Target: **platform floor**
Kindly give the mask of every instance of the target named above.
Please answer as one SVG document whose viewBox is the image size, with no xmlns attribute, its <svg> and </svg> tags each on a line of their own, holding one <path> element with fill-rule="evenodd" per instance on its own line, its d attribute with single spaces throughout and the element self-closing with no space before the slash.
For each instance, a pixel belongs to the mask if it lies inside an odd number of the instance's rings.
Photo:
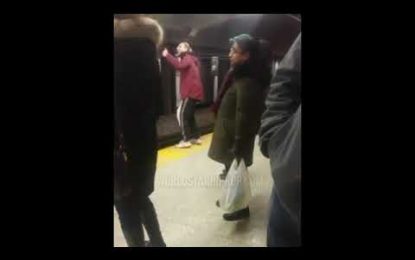
<svg viewBox="0 0 415 260">
<path fill-rule="evenodd" d="M 218 177 L 224 166 L 212 160 L 206 155 L 213 135 L 209 134 L 202 137 L 203 144 L 193 146 L 187 149 L 178 149 L 173 146 L 159 150 L 155 186 L 155 191 L 150 197 L 153 202 L 157 212 L 162 233 L 168 247 L 266 247 L 266 228 L 270 194 L 272 186 L 272 180 L 270 172 L 269 160 L 260 153 L 258 145 L 255 146 L 254 157 L 254 164 L 248 168 L 251 178 L 251 185 L 253 197 L 250 205 L 251 217 L 246 220 L 231 222 L 224 221 L 222 217 L 223 210 L 215 206 L 215 202 L 220 196 L 223 183 Z M 114 247 L 127 247 L 119 223 L 118 216 L 114 207 Z"/>
</svg>

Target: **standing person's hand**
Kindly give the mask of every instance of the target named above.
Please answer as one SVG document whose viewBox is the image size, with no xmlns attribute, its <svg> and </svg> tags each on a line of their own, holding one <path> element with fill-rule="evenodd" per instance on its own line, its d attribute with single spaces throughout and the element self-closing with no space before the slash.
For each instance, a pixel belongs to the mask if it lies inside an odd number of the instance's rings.
<svg viewBox="0 0 415 260">
<path fill-rule="evenodd" d="M 162 53 L 162 56 L 165 57 L 168 55 L 168 50 L 165 48 Z"/>
</svg>

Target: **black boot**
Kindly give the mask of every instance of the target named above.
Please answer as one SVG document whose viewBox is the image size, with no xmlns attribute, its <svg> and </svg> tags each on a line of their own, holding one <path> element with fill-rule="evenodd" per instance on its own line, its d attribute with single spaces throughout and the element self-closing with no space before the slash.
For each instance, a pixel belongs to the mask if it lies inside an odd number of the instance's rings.
<svg viewBox="0 0 415 260">
<path fill-rule="evenodd" d="M 225 213 L 223 216 L 224 220 L 229 221 L 234 221 L 246 218 L 248 218 L 250 215 L 249 207 L 246 207 L 246 208 L 230 213 Z"/>
</svg>

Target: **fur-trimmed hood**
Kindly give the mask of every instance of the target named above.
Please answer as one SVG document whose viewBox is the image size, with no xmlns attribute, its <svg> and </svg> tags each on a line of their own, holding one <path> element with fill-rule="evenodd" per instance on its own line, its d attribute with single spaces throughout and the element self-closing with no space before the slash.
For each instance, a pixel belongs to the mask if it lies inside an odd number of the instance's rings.
<svg viewBox="0 0 415 260">
<path fill-rule="evenodd" d="M 159 23 L 155 20 L 151 18 L 140 15 L 138 15 L 125 19 L 120 19 L 114 18 L 114 38 L 147 38 L 154 42 L 154 43 L 158 48 L 162 44 L 163 38 L 163 30 Z"/>
</svg>

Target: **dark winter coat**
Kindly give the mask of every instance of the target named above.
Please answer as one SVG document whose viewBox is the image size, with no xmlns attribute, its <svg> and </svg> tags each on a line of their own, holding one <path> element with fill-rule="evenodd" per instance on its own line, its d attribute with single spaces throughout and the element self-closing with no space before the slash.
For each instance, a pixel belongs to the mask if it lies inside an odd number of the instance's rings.
<svg viewBox="0 0 415 260">
<path fill-rule="evenodd" d="M 261 119 L 260 138 L 260 145 L 262 153 L 267 157 L 269 157 L 269 141 L 273 135 L 278 135 L 280 130 L 286 122 L 296 111 L 301 103 L 301 35 L 298 37 L 280 64 L 277 72 L 271 83 L 270 89 L 265 101 L 266 109 Z"/>
<path fill-rule="evenodd" d="M 283 207 L 276 209 L 271 209 L 272 213 L 268 224 L 275 229 L 284 228 L 289 231 L 289 237 L 293 237 L 299 230 L 301 214 L 301 101 L 301 36 L 300 34 L 286 55 L 280 65 L 272 82 L 269 93 L 266 99 L 266 109 L 262 117 L 260 132 L 260 144 L 262 153 L 270 159 L 274 184 L 274 199 L 278 199 Z M 272 237 L 271 241 L 284 241 L 284 237 L 282 233 L 272 232 L 268 234 Z M 278 227 L 282 223 L 281 219 L 289 217 L 292 226 Z"/>
<path fill-rule="evenodd" d="M 123 34 L 118 32 L 116 27 L 114 42 L 114 95 L 115 125 L 115 137 L 116 143 L 118 134 L 122 133 L 124 137 L 125 148 L 128 159 L 125 172 L 115 171 L 117 183 L 122 183 L 130 186 L 134 194 L 138 196 L 148 196 L 153 192 L 157 155 L 157 143 L 156 122 L 160 109 L 161 101 L 160 97 L 161 85 L 161 81 L 155 43 L 149 35 L 143 34 L 138 34 L 140 27 L 132 34 L 128 34 L 128 37 L 122 37 Z M 145 26 L 145 32 L 151 32 L 151 26 Z M 120 162 L 115 162 L 116 169 L 123 167 L 118 167 Z M 121 187 L 117 190 L 122 190 L 126 187 Z M 154 31 L 159 29 L 153 26 Z M 115 156 L 116 159 L 121 156 Z"/>
<path fill-rule="evenodd" d="M 261 115 L 264 108 L 264 86 L 256 79 L 252 75 L 248 67 L 242 66 L 234 69 L 233 74 L 233 80 L 231 85 L 222 98 L 219 108 L 216 120 L 211 144 L 208 155 L 211 159 L 224 164 L 230 164 L 234 158 L 234 150 L 243 158 L 247 166 L 253 165 L 253 153 L 255 138 L 259 128 Z"/>
</svg>

